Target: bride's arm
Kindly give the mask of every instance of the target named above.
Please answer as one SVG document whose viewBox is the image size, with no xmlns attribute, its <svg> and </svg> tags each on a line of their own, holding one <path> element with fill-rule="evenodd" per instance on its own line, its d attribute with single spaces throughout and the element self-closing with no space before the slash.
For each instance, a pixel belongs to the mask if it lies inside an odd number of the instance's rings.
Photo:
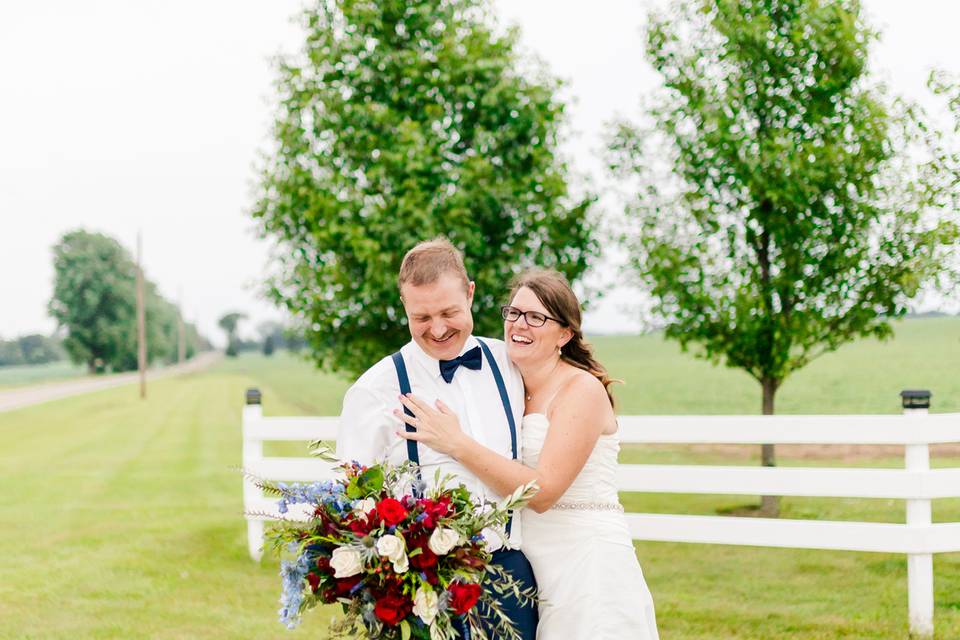
<svg viewBox="0 0 960 640">
<path fill-rule="evenodd" d="M 510 494 L 518 487 L 532 480 L 541 488 L 528 505 L 540 514 L 557 502 L 579 473 L 593 449 L 612 411 L 605 390 L 599 381 L 588 375 L 576 375 L 563 389 L 549 411 L 550 428 L 535 469 L 503 456 L 479 443 L 461 431 L 456 415 L 439 400 L 436 410 L 413 396 L 402 397 L 401 401 L 416 415 L 412 418 L 398 411 L 397 415 L 417 428 L 416 432 L 398 431 L 398 435 L 424 444 L 457 460 L 489 487 L 502 496 Z"/>
</svg>

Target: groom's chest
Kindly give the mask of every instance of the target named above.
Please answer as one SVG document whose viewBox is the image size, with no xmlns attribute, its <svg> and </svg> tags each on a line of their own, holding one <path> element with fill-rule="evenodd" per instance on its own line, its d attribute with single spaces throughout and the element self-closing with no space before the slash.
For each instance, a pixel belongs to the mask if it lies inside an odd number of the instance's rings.
<svg viewBox="0 0 960 640">
<path fill-rule="evenodd" d="M 495 383 L 488 372 L 461 368 L 456 373 L 453 380 L 449 384 L 438 376 L 416 375 L 411 378 L 412 393 L 436 409 L 438 399 L 447 405 L 457 416 L 462 430 L 485 446 L 509 456 L 511 447 L 511 438 L 502 399 Z"/>
</svg>

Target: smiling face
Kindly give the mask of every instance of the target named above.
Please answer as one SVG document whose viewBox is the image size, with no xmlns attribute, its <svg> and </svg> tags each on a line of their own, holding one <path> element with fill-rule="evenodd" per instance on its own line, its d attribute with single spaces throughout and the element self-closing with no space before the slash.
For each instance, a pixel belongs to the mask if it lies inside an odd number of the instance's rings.
<svg viewBox="0 0 960 640">
<path fill-rule="evenodd" d="M 525 317 L 520 317 L 514 322 L 504 321 L 504 339 L 506 343 L 508 355 L 513 362 L 519 365 L 540 363 L 557 357 L 558 348 L 565 344 L 572 336 L 570 329 L 552 320 L 547 320 L 542 327 L 533 327 L 527 324 Z M 509 304 L 521 311 L 536 311 L 547 316 L 556 317 L 543 304 L 530 288 L 520 287 Z"/>
<path fill-rule="evenodd" d="M 450 273 L 443 273 L 435 282 L 418 286 L 408 282 L 401 287 L 401 297 L 407 316 L 412 339 L 430 356 L 439 360 L 448 360 L 458 356 L 473 329 L 471 308 L 475 283 L 470 282 L 465 289 L 462 279 Z"/>
</svg>

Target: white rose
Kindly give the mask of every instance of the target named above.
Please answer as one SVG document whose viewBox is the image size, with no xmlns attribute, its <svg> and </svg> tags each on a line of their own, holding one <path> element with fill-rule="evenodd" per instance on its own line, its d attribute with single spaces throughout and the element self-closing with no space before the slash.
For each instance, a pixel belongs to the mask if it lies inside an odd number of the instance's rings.
<svg viewBox="0 0 960 640">
<path fill-rule="evenodd" d="M 398 536 L 390 534 L 386 534 L 377 540 L 376 546 L 378 554 L 383 558 L 390 560 L 393 564 L 394 570 L 398 573 L 404 573 L 409 569 L 408 560 L 405 550 L 403 540 Z"/>
<path fill-rule="evenodd" d="M 438 555 L 444 555 L 460 543 L 460 534 L 453 529 L 447 528 L 439 527 L 431 534 L 428 545 L 431 551 Z"/>
<path fill-rule="evenodd" d="M 402 539 L 396 535 L 386 534 L 378 539 L 376 545 L 377 551 L 379 555 L 393 561 L 404 554 L 404 545 Z"/>
<path fill-rule="evenodd" d="M 353 506 L 354 511 L 365 516 L 368 512 L 372 510 L 376 507 L 376 503 L 373 499 L 369 498 L 365 498 L 365 499 L 355 502 Z"/>
<path fill-rule="evenodd" d="M 346 547 L 339 547 L 333 551 L 330 562 L 330 566 L 334 568 L 334 576 L 337 578 L 343 578 L 355 575 L 362 571 L 362 563 L 360 553 L 354 549 Z"/>
<path fill-rule="evenodd" d="M 414 597 L 414 602 L 413 613 L 419 617 L 425 624 L 429 625 L 432 623 L 438 612 L 439 597 L 434 591 L 428 588 L 421 587 L 417 591 Z"/>
</svg>

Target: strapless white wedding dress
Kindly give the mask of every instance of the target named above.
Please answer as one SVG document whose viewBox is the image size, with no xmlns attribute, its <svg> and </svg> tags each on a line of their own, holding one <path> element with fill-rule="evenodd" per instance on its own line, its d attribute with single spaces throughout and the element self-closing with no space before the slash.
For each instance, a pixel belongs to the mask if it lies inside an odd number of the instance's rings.
<svg viewBox="0 0 960 640">
<path fill-rule="evenodd" d="M 555 507 L 541 514 L 525 508 L 521 513 L 523 538 L 522 549 L 532 566 L 544 604 L 540 607 L 540 617 L 537 640 L 658 640 L 653 600 L 639 565 L 624 516 L 620 507 L 615 482 L 619 442 L 616 435 L 601 435 L 585 466 Z M 522 440 L 524 464 L 533 467 L 537 464 L 550 424 L 544 414 L 529 414 L 523 418 Z"/>
</svg>

